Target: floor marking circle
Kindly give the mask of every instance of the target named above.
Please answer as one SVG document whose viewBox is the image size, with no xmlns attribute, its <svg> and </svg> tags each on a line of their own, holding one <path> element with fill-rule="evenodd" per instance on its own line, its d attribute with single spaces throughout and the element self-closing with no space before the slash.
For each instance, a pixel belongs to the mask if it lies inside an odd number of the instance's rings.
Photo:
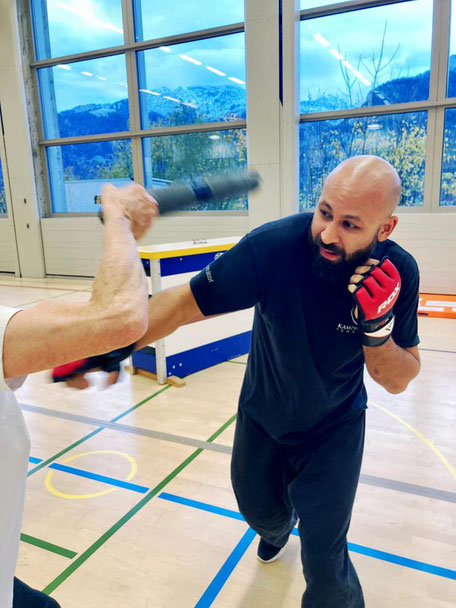
<svg viewBox="0 0 456 608">
<path fill-rule="evenodd" d="M 96 493 L 88 494 L 70 494 L 61 492 L 54 487 L 52 483 L 52 477 L 56 471 L 51 469 L 48 473 L 45 479 L 45 486 L 50 493 L 60 498 L 75 499 L 85 499 L 97 497 L 111 493 L 119 489 L 120 488 L 111 488 Z M 112 450 L 96 450 L 94 451 L 90 451 L 74 455 L 61 462 L 62 465 L 88 455 L 99 454 L 112 454 L 121 456 L 129 462 L 131 466 L 130 472 L 125 481 L 129 481 L 136 475 L 137 469 L 137 463 L 131 456 L 123 452 Z"/>
</svg>

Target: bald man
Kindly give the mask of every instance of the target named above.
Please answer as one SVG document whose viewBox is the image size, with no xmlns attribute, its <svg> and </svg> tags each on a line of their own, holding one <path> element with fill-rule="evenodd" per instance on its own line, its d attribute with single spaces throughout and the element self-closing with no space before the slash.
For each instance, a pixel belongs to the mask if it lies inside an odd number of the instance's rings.
<svg viewBox="0 0 456 608">
<path fill-rule="evenodd" d="M 361 466 L 367 396 L 363 381 L 364 363 L 373 379 L 393 394 L 401 392 L 418 373 L 420 365 L 417 344 L 418 269 L 413 257 L 389 238 L 399 219 L 393 215 L 401 194 L 400 177 L 386 161 L 372 156 L 359 156 L 343 162 L 328 176 L 314 214 L 303 213 L 272 222 L 254 230 L 185 285 L 160 293 L 149 302 L 149 329 L 139 343 L 139 348 L 174 331 L 179 325 L 216 315 L 255 306 L 252 344 L 240 397 L 232 460 L 232 482 L 241 513 L 260 537 L 258 559 L 266 564 L 277 559 L 284 549 L 291 531 L 299 520 L 303 568 L 307 586 L 302 599 L 302 608 L 363 608 L 363 593 L 347 551 L 347 534 Z"/>
</svg>

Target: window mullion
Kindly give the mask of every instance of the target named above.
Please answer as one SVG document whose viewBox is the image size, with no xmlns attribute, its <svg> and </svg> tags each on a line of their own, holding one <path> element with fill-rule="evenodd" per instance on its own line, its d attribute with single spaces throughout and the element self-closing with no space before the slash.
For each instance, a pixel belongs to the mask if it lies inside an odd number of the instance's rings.
<svg viewBox="0 0 456 608">
<path fill-rule="evenodd" d="M 138 77 L 136 63 L 136 52 L 131 47 L 126 53 L 127 82 L 128 86 L 128 99 L 130 120 L 129 129 L 134 133 L 138 133 L 141 128 L 138 85 Z M 134 180 L 138 183 L 144 185 L 144 175 L 142 159 L 141 139 L 137 135 L 131 137 L 131 144 L 133 171 Z M 133 9 L 131 0 L 122 0 L 125 42 L 128 45 L 132 45 L 135 41 L 134 20 Z"/>
</svg>

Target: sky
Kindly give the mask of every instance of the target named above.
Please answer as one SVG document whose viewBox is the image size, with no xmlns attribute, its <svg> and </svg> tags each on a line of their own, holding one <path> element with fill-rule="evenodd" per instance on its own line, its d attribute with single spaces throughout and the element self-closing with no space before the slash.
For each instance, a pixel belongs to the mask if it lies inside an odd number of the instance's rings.
<svg viewBox="0 0 456 608">
<path fill-rule="evenodd" d="M 309 93 L 314 97 L 321 93 L 338 94 L 345 89 L 340 69 L 342 61 L 348 61 L 350 77 L 355 81 L 362 100 L 372 87 L 373 75 L 369 73 L 371 58 L 379 53 L 385 22 L 387 26 L 384 64 L 400 45 L 394 61 L 380 76 L 380 82 L 399 76 L 414 75 L 429 69 L 431 46 L 432 0 L 413 0 L 407 2 L 301 22 L 301 98 L 306 100 Z M 238 34 L 145 52 L 147 81 L 140 84 L 141 88 L 149 90 L 166 86 L 172 89 L 181 86 L 229 84 L 240 87 L 245 80 L 244 35 Z M 121 0 L 47 0 L 52 55 L 57 56 L 123 44 Z M 152 38 L 243 21 L 243 0 L 174 0 L 170 2 L 143 0 L 142 4 L 147 10 L 141 11 L 141 0 L 134 0 L 138 16 L 141 12 L 145 38 Z M 58 111 L 89 103 L 110 103 L 126 97 L 126 81 L 125 58 L 117 56 L 78 63 L 53 69 L 55 80 Z M 328 0 L 301 0 L 301 9 L 332 3 Z M 456 48 L 456 40 L 452 40 L 452 47 Z M 366 65 L 359 64 L 360 56 Z"/>
<path fill-rule="evenodd" d="M 300 51 L 301 57 L 301 99 L 307 99 L 309 92 L 314 98 L 320 91 L 329 94 L 337 94 L 341 91 L 347 92 L 341 73 L 341 62 L 348 61 L 351 80 L 355 80 L 358 89 L 363 99 L 372 87 L 373 81 L 372 57 L 379 58 L 385 24 L 386 28 L 383 65 L 387 63 L 399 47 L 391 64 L 378 75 L 379 81 L 383 82 L 401 76 L 411 76 L 430 69 L 432 18 L 432 0 L 414 0 L 398 4 L 301 21 Z"/>
</svg>

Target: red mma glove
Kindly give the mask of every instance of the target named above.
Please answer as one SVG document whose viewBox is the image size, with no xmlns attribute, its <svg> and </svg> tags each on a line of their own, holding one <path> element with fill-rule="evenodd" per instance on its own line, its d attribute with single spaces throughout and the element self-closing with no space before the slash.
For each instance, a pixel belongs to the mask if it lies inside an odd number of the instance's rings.
<svg viewBox="0 0 456 608">
<path fill-rule="evenodd" d="M 364 346 L 380 346 L 390 338 L 394 324 L 393 308 L 399 296 L 401 285 L 401 278 L 394 264 L 385 256 L 378 264 L 371 264 L 365 272 L 361 272 L 365 267 L 361 267 L 356 270 L 356 274 L 352 276 L 349 288 L 356 303 L 352 311 L 352 318 L 364 333 L 363 342 Z"/>
<path fill-rule="evenodd" d="M 135 343 L 126 347 L 115 350 L 105 354 L 91 357 L 66 364 L 56 367 L 52 372 L 52 378 L 53 382 L 64 382 L 69 386 L 82 389 L 89 385 L 85 378 L 85 374 L 90 371 L 101 370 L 109 374 L 108 384 L 112 384 L 116 382 L 120 372 L 120 363 L 130 355 L 135 348 Z"/>
</svg>

